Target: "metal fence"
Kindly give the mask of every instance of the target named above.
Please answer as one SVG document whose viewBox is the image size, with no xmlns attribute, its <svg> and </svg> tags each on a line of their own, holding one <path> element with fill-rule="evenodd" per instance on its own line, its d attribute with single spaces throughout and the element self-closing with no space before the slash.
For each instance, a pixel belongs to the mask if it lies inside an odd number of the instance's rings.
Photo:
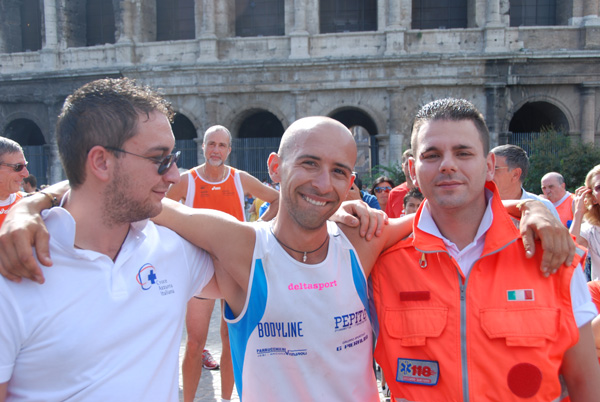
<svg viewBox="0 0 600 402">
<path fill-rule="evenodd" d="M 268 168 L 267 161 L 271 152 L 277 152 L 281 138 L 278 137 L 274 138 L 233 138 L 232 151 L 230 157 L 230 164 L 234 167 L 247 172 L 262 181 L 268 178 Z"/>
<path fill-rule="evenodd" d="M 48 150 L 46 145 L 38 145 L 36 146 L 24 146 L 23 150 L 25 158 L 28 162 L 27 170 L 36 177 L 38 187 L 43 184 L 48 184 Z"/>
<path fill-rule="evenodd" d="M 563 133 L 531 132 L 527 132 L 525 133 L 511 133 L 508 140 L 509 144 L 517 145 L 525 150 L 530 157 L 538 151 L 541 149 L 534 149 L 534 142 L 539 139 L 543 136 L 552 135 L 564 135 Z M 540 146 L 544 147 L 543 151 L 548 152 L 554 154 L 558 153 L 559 149 L 558 148 L 560 145 L 552 141 L 551 141 L 546 144 L 537 144 L 538 148 Z"/>
</svg>

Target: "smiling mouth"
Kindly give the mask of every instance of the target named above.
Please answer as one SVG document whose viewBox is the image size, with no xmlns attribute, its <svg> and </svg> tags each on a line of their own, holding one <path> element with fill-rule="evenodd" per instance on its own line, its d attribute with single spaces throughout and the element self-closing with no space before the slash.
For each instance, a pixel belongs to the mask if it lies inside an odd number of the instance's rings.
<svg viewBox="0 0 600 402">
<path fill-rule="evenodd" d="M 308 197 L 303 195 L 302 198 L 309 203 L 316 206 L 325 206 L 326 204 L 326 202 L 321 201 L 317 201 L 313 199 L 309 198 Z"/>
</svg>

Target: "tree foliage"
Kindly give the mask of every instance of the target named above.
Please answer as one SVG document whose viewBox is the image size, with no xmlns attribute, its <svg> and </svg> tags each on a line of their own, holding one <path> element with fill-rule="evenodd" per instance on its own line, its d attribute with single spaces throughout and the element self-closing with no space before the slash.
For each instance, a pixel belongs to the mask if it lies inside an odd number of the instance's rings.
<svg viewBox="0 0 600 402">
<path fill-rule="evenodd" d="M 572 192 L 584 183 L 587 172 L 600 162 L 600 148 L 590 144 L 584 144 L 552 129 L 541 133 L 534 139 L 519 145 L 527 151 L 530 161 L 530 169 L 527 177 L 524 182 L 524 189 L 537 194 L 542 194 L 540 181 L 544 174 L 554 171 L 562 174 L 565 180 L 567 190 Z"/>
</svg>

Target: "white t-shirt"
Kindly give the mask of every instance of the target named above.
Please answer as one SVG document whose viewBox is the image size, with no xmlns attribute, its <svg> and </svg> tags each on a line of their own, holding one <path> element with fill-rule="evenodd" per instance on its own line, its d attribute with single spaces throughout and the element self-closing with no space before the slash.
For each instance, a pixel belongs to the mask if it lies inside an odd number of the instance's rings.
<svg viewBox="0 0 600 402">
<path fill-rule="evenodd" d="M 170 230 L 147 221 L 133 223 L 115 262 L 102 253 L 74 248 L 75 222 L 69 213 L 61 208 L 54 208 L 43 215 L 51 236 L 50 251 L 54 266 L 42 268 L 46 281 L 43 285 L 26 280 L 20 284 L 0 279 L 0 383 L 8 382 L 8 401 L 174 401 L 178 401 L 178 372 L 179 350 L 187 301 L 207 284 L 214 274 L 212 262 L 208 255 Z"/>
<path fill-rule="evenodd" d="M 589 223 L 584 221 L 581 226 L 580 234 L 588 243 L 588 252 L 591 258 L 591 281 L 600 280 L 600 231 L 598 227 Z"/>
</svg>

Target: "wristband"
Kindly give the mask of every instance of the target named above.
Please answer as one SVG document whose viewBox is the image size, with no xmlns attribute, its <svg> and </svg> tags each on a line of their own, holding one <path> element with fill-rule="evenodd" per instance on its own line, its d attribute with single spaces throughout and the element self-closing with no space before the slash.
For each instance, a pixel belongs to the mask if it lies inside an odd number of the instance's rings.
<svg viewBox="0 0 600 402">
<path fill-rule="evenodd" d="M 51 208 L 54 207 L 58 206 L 59 204 L 56 196 L 54 196 L 48 193 L 43 191 L 39 191 L 39 193 L 43 194 L 49 198 L 51 202 Z"/>
</svg>

